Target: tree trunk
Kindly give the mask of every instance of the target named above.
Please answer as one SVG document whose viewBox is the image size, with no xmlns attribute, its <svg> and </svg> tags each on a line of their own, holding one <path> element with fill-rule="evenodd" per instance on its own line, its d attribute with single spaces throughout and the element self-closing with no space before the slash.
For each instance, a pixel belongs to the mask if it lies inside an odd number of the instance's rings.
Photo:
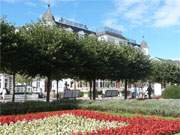
<svg viewBox="0 0 180 135">
<path fill-rule="evenodd" d="M 166 87 L 166 81 L 163 81 L 164 86 L 164 90 Z"/>
<path fill-rule="evenodd" d="M 57 96 L 56 94 L 57 97 L 57 101 L 59 99 L 58 88 L 58 80 L 56 80 L 57 82 Z"/>
<path fill-rule="evenodd" d="M 12 98 L 12 102 L 15 102 L 15 77 L 16 73 L 13 73 L 13 89 Z"/>
<path fill-rule="evenodd" d="M 92 99 L 92 81 L 89 81 L 90 91 L 90 95 L 89 93 L 90 99 L 91 101 Z"/>
<path fill-rule="evenodd" d="M 96 100 L 96 80 L 94 78 L 93 83 L 93 100 Z"/>
<path fill-rule="evenodd" d="M 46 102 L 49 102 L 50 97 L 51 85 L 51 78 L 49 77 L 47 77 L 47 91 Z"/>
<path fill-rule="evenodd" d="M 127 83 L 128 83 L 127 79 L 125 79 L 125 88 L 124 95 L 125 93 L 124 98 L 126 101 L 128 94 L 127 87 Z"/>
</svg>

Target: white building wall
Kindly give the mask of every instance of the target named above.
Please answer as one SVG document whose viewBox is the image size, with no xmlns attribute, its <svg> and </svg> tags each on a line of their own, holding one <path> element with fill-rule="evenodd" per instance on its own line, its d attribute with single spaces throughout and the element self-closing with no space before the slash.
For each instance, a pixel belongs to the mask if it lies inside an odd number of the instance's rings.
<svg viewBox="0 0 180 135">
<path fill-rule="evenodd" d="M 147 48 L 142 48 L 142 50 L 144 54 L 145 55 L 149 55 L 149 49 Z"/>
<path fill-rule="evenodd" d="M 11 94 L 12 93 L 13 83 L 13 76 L 8 74 L 0 73 L 0 84 L 1 82 L 0 87 L 0 94 L 2 92 L 3 88 L 7 88 L 8 92 L 9 90 Z"/>
<path fill-rule="evenodd" d="M 154 95 L 157 96 L 161 96 L 162 95 L 162 91 L 161 84 L 159 83 L 154 83 Z"/>
<path fill-rule="evenodd" d="M 63 92 L 64 90 L 65 84 L 67 81 L 68 88 L 72 89 L 74 88 L 69 86 L 71 86 L 71 82 L 74 80 L 71 79 L 61 79 L 63 80 L 59 80 L 58 83 L 58 92 Z M 54 80 L 52 82 L 52 89 L 50 90 L 53 90 L 57 91 L 57 82 L 58 81 Z"/>
<path fill-rule="evenodd" d="M 33 92 L 42 93 L 46 92 L 45 91 L 45 79 L 34 79 L 32 82 Z"/>
<path fill-rule="evenodd" d="M 127 45 L 128 44 L 127 40 L 122 39 L 117 37 L 106 34 L 100 36 L 99 35 L 98 40 L 103 40 L 107 42 L 111 42 L 117 45 L 122 44 Z"/>
<path fill-rule="evenodd" d="M 32 85 L 33 89 L 34 87 L 33 92 L 42 93 L 40 92 L 45 93 L 46 81 L 46 79 L 34 79 L 32 83 Z M 63 80 L 59 80 L 58 83 L 58 92 L 63 92 L 64 90 L 65 85 L 66 81 L 68 86 L 69 86 L 68 88 L 72 89 L 75 87 L 70 87 L 71 83 L 73 80 L 71 79 L 61 79 Z M 53 80 L 51 84 L 52 86 L 51 91 L 57 91 L 57 81 L 55 80 Z"/>
</svg>

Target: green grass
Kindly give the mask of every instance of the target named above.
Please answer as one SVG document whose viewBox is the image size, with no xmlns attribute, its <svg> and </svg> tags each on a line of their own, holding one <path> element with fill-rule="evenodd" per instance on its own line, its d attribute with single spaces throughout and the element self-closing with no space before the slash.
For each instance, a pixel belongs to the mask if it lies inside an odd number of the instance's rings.
<svg viewBox="0 0 180 135">
<path fill-rule="evenodd" d="M 127 117 L 154 117 L 167 120 L 179 120 L 180 122 L 180 118 L 167 116 L 163 116 L 151 115 L 135 114 L 131 113 L 126 113 L 120 112 L 122 113 L 112 112 L 103 112 L 109 114 L 122 116 Z M 101 112 L 103 111 L 98 111 Z"/>
<path fill-rule="evenodd" d="M 93 110 L 107 112 L 112 112 L 115 114 L 126 114 L 127 116 L 134 115 L 145 115 L 150 116 L 148 115 L 157 116 L 164 116 L 168 119 L 172 119 L 173 117 L 177 118 L 179 117 L 180 119 L 180 99 L 162 99 L 156 100 L 158 99 L 146 100 L 113 100 L 109 99 L 107 100 L 98 101 L 82 100 L 62 100 L 49 103 L 37 101 L 36 102 L 34 101 L 22 103 L 6 103 L 0 104 L 0 115 L 17 114 L 23 114 L 32 112 L 36 112 L 53 111 L 59 110 L 84 109 Z"/>
<path fill-rule="evenodd" d="M 127 101 L 121 100 L 113 100 L 97 101 L 93 101 L 85 102 L 80 105 L 80 107 L 93 110 L 104 111 L 108 111 L 116 113 L 130 113 L 137 114 L 152 115 L 165 116 L 176 117 L 180 117 L 180 100 L 178 99 L 175 100 L 171 99 L 162 99 L 158 100 L 152 99 L 154 100 L 141 100 L 143 101 L 135 100 L 125 100 Z"/>
</svg>

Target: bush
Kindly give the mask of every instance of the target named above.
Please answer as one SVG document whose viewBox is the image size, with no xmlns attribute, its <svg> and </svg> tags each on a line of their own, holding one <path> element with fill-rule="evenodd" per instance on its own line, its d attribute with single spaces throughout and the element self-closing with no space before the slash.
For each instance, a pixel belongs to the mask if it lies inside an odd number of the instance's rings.
<svg viewBox="0 0 180 135">
<path fill-rule="evenodd" d="M 167 88 L 163 91 L 162 97 L 166 99 L 180 99 L 180 86 L 171 86 Z"/>
<path fill-rule="evenodd" d="M 84 92 L 80 91 L 80 95 L 78 96 L 83 97 L 84 96 Z"/>
<path fill-rule="evenodd" d="M 67 100 L 63 100 L 59 102 L 58 101 L 54 102 L 51 102 L 47 103 L 49 102 L 39 101 L 29 101 L 22 103 L 24 102 L 17 102 L 1 103 L 0 106 L 0 115 L 4 115 L 19 114 L 23 114 L 33 112 L 37 112 L 54 111 L 59 110 L 74 109 L 78 108 L 75 100 L 71 100 L 65 101 Z"/>
</svg>

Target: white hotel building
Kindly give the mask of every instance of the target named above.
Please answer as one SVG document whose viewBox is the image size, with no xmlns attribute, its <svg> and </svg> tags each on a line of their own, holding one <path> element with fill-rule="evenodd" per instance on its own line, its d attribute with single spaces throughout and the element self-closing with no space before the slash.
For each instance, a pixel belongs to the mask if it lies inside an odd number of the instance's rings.
<svg viewBox="0 0 180 135">
<path fill-rule="evenodd" d="M 42 17 L 42 22 L 47 25 L 57 25 L 62 28 L 63 28 L 68 31 L 77 33 L 82 37 L 86 35 L 91 36 L 96 36 L 99 40 L 103 40 L 109 42 L 111 42 L 117 45 L 129 45 L 140 48 L 144 53 L 144 54 L 149 55 L 149 50 L 146 42 L 144 41 L 143 40 L 141 44 L 138 44 L 134 41 L 130 40 L 123 36 L 121 32 L 107 27 L 105 27 L 103 31 L 99 32 L 95 32 L 91 30 L 90 31 L 86 25 L 85 25 L 70 21 L 66 19 L 62 18 L 61 19 L 57 21 L 54 17 L 51 12 L 50 6 L 48 3 L 48 8 L 47 10 Z M 71 79 L 64 79 L 59 81 L 58 82 L 58 90 L 59 92 L 63 92 L 65 83 L 67 83 L 68 84 L 70 89 L 78 89 L 84 91 L 88 91 L 89 89 L 89 83 L 85 81 L 79 81 Z M 114 89 L 119 90 L 123 87 L 121 87 L 121 82 L 110 81 L 106 80 L 105 81 L 99 80 L 97 80 L 96 83 L 97 90 L 101 90 Z M 33 92 L 40 92 L 44 93 L 46 88 L 46 79 L 39 78 L 37 77 L 32 81 Z M 12 76 L 10 75 L 4 74 L 0 74 L 0 93 L 3 87 L 5 87 L 11 91 L 12 91 Z M 52 90 L 57 91 L 57 81 L 53 80 L 55 81 L 52 81 Z"/>
</svg>

